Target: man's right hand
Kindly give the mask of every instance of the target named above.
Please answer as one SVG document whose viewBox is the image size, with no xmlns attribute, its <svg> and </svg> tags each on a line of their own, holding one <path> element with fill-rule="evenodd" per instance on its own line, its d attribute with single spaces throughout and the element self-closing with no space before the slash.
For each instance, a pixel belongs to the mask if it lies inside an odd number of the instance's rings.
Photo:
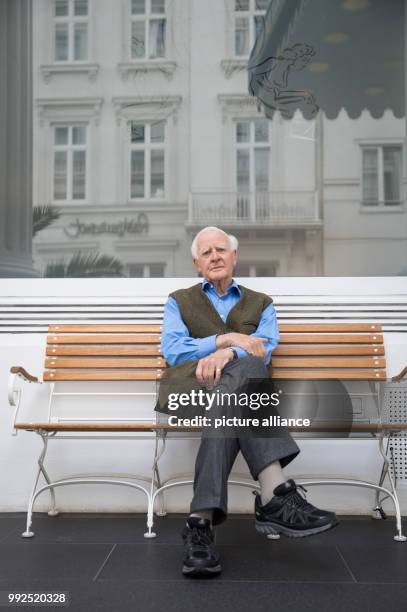
<svg viewBox="0 0 407 612">
<path fill-rule="evenodd" d="M 243 349 L 249 354 L 264 359 L 266 354 L 264 345 L 269 340 L 266 338 L 261 338 L 238 333 L 233 332 L 217 336 L 216 343 L 217 348 L 224 348 L 234 346 L 238 346 Z"/>
</svg>

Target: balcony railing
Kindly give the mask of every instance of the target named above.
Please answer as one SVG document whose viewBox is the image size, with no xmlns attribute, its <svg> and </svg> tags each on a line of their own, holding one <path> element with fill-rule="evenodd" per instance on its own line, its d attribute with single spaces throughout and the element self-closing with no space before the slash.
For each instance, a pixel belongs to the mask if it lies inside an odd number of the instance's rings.
<svg viewBox="0 0 407 612">
<path fill-rule="evenodd" d="M 189 225 L 207 225 L 219 223 L 234 225 L 299 225 L 318 224 L 321 220 L 318 210 L 317 193 L 313 191 L 272 191 L 268 192 L 219 192 L 191 193 L 189 200 Z"/>
</svg>

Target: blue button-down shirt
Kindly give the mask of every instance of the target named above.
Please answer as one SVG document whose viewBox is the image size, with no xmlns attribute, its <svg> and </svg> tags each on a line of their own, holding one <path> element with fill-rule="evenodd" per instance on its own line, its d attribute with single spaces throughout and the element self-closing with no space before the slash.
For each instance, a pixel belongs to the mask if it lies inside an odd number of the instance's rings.
<svg viewBox="0 0 407 612">
<path fill-rule="evenodd" d="M 191 360 L 200 359 L 216 351 L 216 335 L 209 336 L 204 338 L 194 338 L 190 336 L 189 331 L 182 319 L 178 304 L 173 298 L 169 297 L 164 306 L 164 315 L 161 345 L 161 350 L 169 366 L 178 365 Z M 225 322 L 230 311 L 241 298 L 241 290 L 235 281 L 233 280 L 225 295 L 219 296 L 211 283 L 205 279 L 202 282 L 202 287 L 221 319 Z M 266 351 L 266 365 L 270 363 L 271 355 L 279 340 L 278 324 L 274 307 L 271 303 L 263 312 L 256 330 L 251 336 L 267 338 L 267 342 L 264 346 Z M 239 347 L 233 347 L 240 358 L 247 356 L 247 352 Z"/>
</svg>

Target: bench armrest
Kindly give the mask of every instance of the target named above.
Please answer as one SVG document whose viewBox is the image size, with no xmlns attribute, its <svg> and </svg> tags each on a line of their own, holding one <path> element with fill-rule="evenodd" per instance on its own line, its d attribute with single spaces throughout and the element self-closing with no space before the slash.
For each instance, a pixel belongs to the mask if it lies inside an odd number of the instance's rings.
<svg viewBox="0 0 407 612">
<path fill-rule="evenodd" d="M 19 366 L 15 366 L 11 367 L 10 372 L 12 374 L 16 374 L 20 376 L 29 382 L 39 382 L 38 378 L 28 373 L 23 367 Z"/>
<path fill-rule="evenodd" d="M 21 378 L 26 381 L 31 383 L 33 382 L 38 383 L 40 382 L 38 378 L 28 373 L 23 367 L 19 366 L 13 366 L 10 370 L 10 374 L 8 384 L 8 398 L 10 406 L 16 406 L 17 396 L 21 394 L 21 391 L 18 391 L 16 387 L 16 379 Z"/>
<path fill-rule="evenodd" d="M 400 382 L 407 374 L 407 366 L 403 368 L 403 369 L 399 374 L 391 378 L 391 381 L 394 382 Z"/>
</svg>

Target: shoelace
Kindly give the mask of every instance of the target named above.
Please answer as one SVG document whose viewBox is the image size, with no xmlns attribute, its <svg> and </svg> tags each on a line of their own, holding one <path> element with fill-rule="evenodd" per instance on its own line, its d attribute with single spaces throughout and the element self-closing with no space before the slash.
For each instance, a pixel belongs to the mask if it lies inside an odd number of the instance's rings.
<svg viewBox="0 0 407 612">
<path fill-rule="evenodd" d="M 192 527 L 194 528 L 189 528 L 188 536 L 189 536 L 191 543 L 204 546 L 212 544 L 212 540 L 209 534 L 204 530 L 197 527 Z"/>
<path fill-rule="evenodd" d="M 307 501 L 306 496 L 307 490 L 301 485 L 296 485 L 296 489 L 290 493 L 286 494 L 287 498 L 292 502 L 299 508 L 305 509 L 306 508 L 313 508 L 312 504 Z M 298 491 L 299 488 L 301 492 Z"/>
</svg>

